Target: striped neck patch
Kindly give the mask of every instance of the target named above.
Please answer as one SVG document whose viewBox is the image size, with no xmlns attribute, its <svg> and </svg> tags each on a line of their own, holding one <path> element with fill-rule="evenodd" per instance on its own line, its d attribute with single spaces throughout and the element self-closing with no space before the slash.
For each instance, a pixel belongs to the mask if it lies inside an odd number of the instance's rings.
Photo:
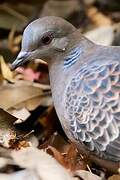
<svg viewBox="0 0 120 180">
<path fill-rule="evenodd" d="M 77 48 L 72 49 L 66 57 L 65 55 L 64 62 L 64 67 L 65 69 L 69 67 L 74 64 L 78 59 L 79 61 L 79 57 L 81 56 L 82 51 L 80 47 L 75 47 Z"/>
</svg>

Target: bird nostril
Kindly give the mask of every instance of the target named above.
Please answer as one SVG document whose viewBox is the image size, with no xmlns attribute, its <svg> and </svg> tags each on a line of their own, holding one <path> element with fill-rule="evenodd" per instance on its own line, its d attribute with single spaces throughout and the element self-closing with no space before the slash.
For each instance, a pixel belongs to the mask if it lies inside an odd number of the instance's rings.
<svg viewBox="0 0 120 180">
<path fill-rule="evenodd" d="M 20 52 L 18 56 L 12 64 L 10 68 L 12 71 L 14 70 L 21 65 L 23 65 L 27 60 L 29 53 L 25 52 Z"/>
<path fill-rule="evenodd" d="M 30 52 L 20 52 L 17 57 L 17 59 L 23 59 L 27 57 L 28 57 L 29 53 Z"/>
</svg>

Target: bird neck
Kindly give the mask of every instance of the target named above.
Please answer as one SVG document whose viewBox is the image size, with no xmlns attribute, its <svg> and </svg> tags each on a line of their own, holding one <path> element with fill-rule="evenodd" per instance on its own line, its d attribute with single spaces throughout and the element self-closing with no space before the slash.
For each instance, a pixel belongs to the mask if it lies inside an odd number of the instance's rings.
<svg viewBox="0 0 120 180">
<path fill-rule="evenodd" d="M 66 71 L 70 69 L 74 66 L 76 66 L 77 62 L 82 63 L 83 58 L 86 53 L 89 54 L 89 52 L 92 48 L 93 50 L 94 43 L 89 40 L 83 36 L 80 32 L 80 30 L 77 30 L 75 31 L 69 35 L 68 34 L 67 40 L 68 38 L 68 44 L 64 52 L 58 52 L 58 54 L 54 54 L 56 55 L 52 57 L 48 64 L 50 70 L 52 66 L 53 67 L 59 68 L 58 67 L 64 71 L 65 69 Z"/>
<path fill-rule="evenodd" d="M 70 50 L 64 58 L 63 57 L 64 63 L 64 69 L 68 68 L 74 64 L 77 62 L 75 61 L 78 61 L 82 53 L 82 48 L 80 48 L 77 44 L 76 47 L 74 47 L 71 49 Z"/>
<path fill-rule="evenodd" d="M 82 55 L 86 52 L 87 52 L 90 47 L 93 46 L 93 43 L 83 36 L 80 32 L 80 30 L 78 30 L 76 31 L 70 35 L 69 40 L 69 44 L 65 53 L 64 54 L 63 60 L 64 62 L 64 69 L 68 69 L 69 68 L 78 61 L 79 61 Z"/>
<path fill-rule="evenodd" d="M 72 34 L 69 39 L 69 43 L 67 48 L 64 53 L 62 53 L 51 60 L 51 63 L 48 64 L 49 68 L 50 82 L 52 89 L 52 93 L 54 101 L 56 107 L 59 107 L 63 101 L 64 91 L 70 79 L 72 79 L 74 74 L 75 73 L 79 70 L 83 63 L 89 61 L 89 56 L 91 56 L 92 52 L 94 51 L 94 47 L 95 47 L 93 43 L 85 38 L 78 32 L 76 35 Z M 93 51 L 91 51 L 92 48 Z"/>
</svg>

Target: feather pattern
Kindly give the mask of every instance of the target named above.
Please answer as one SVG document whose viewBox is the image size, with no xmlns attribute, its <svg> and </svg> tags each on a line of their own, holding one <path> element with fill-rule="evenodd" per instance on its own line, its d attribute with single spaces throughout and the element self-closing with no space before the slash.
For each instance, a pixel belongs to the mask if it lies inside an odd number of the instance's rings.
<svg viewBox="0 0 120 180">
<path fill-rule="evenodd" d="M 65 107 L 67 119 L 70 121 L 71 127 L 71 132 L 76 139 L 83 142 L 88 149 L 105 158 L 116 161 L 120 161 L 120 63 L 117 61 L 102 62 L 87 64 L 82 66 L 77 74 L 73 77 L 71 81 L 67 87 L 65 94 Z"/>
<path fill-rule="evenodd" d="M 75 47 L 75 48 L 71 50 L 69 54 L 64 58 L 64 69 L 68 68 L 69 67 L 74 64 L 78 59 L 79 61 L 79 59 L 81 55 L 82 51 L 80 47 Z"/>
</svg>

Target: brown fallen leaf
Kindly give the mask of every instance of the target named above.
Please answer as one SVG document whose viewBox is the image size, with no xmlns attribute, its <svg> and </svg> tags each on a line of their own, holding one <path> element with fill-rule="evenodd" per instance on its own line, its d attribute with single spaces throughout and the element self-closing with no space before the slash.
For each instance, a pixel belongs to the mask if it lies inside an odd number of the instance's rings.
<svg viewBox="0 0 120 180">
<path fill-rule="evenodd" d="M 38 107 L 39 105 L 44 106 L 51 106 L 53 102 L 51 97 L 51 93 L 50 92 L 44 93 L 43 91 L 43 95 L 38 96 L 34 98 L 30 99 L 25 102 L 22 103 L 26 105 L 24 106 L 30 111 L 31 111 Z M 22 105 L 21 103 L 20 106 Z"/>
<path fill-rule="evenodd" d="M 13 77 L 13 73 L 5 62 L 4 58 L 2 57 L 4 56 L 0 56 L 0 64 L 2 76 L 5 78 L 3 79 L 6 79 L 11 82 L 14 82 Z"/>
<path fill-rule="evenodd" d="M 66 163 L 65 163 L 63 155 L 55 148 L 51 146 L 47 146 L 49 147 L 46 149 L 49 154 L 53 155 L 53 156 L 59 163 L 65 167 L 66 165 Z"/>
<path fill-rule="evenodd" d="M 30 142 L 24 140 L 20 140 L 14 139 L 16 140 L 10 140 L 10 143 L 9 141 L 10 148 L 17 150 L 23 149 L 31 146 Z"/>
<path fill-rule="evenodd" d="M 84 169 L 84 170 L 86 169 L 86 165 L 83 160 L 82 161 L 79 155 L 78 157 L 78 153 L 76 147 L 72 144 L 70 144 L 68 149 L 67 152 L 63 153 L 61 153 L 55 148 L 51 146 L 48 146 L 47 151 L 48 152 L 53 155 L 54 158 L 62 165 L 67 169 L 70 169 L 72 172 L 79 169 Z"/>
<path fill-rule="evenodd" d="M 83 161 L 85 160 L 81 158 L 80 154 L 79 154 L 77 149 L 75 145 L 74 144 L 70 144 L 68 149 L 66 153 L 64 154 L 64 158 L 66 163 L 68 167 L 68 169 L 71 169 L 73 171 L 80 170 L 80 169 L 84 170 L 87 169 L 87 165 L 85 161 Z"/>
<path fill-rule="evenodd" d="M 114 175 L 108 178 L 108 180 L 120 180 L 120 175 L 116 174 L 114 174 Z"/>
<path fill-rule="evenodd" d="M 47 106 L 51 104 L 52 103 L 52 99 L 49 93 L 44 93 L 44 89 L 46 88 L 46 90 L 51 88 L 50 87 L 45 85 L 43 86 L 38 85 L 40 84 L 30 82 L 28 81 L 16 81 L 16 83 L 14 84 L 10 84 L 8 83 L 2 86 L 0 86 L 0 107 L 2 108 L 10 111 L 12 109 L 10 108 L 20 109 L 24 107 L 28 109 L 28 110 L 32 110 L 32 109 L 36 108 L 36 106 L 44 104 L 44 106 L 46 102 Z"/>
</svg>

